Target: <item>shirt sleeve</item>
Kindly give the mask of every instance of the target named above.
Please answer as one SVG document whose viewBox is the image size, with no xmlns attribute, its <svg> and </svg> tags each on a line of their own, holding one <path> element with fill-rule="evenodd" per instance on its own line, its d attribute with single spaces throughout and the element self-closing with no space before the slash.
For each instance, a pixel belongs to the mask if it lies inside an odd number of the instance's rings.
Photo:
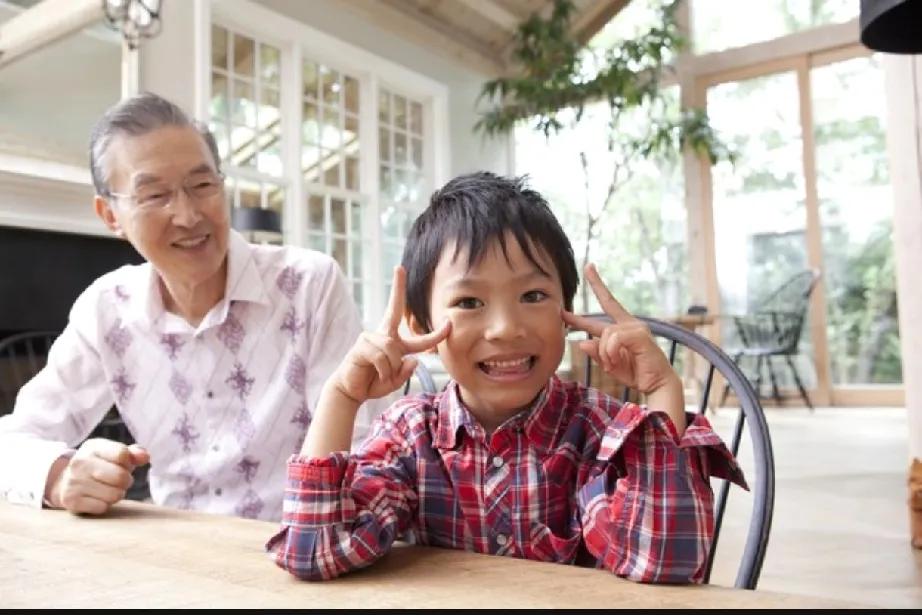
<svg viewBox="0 0 922 615">
<path fill-rule="evenodd" d="M 346 280 L 335 261 L 329 259 L 328 270 L 318 287 L 309 294 L 317 299 L 312 307 L 311 346 L 308 350 L 309 363 L 307 371 L 307 396 L 310 409 L 316 408 L 323 385 L 338 367 L 361 333 L 363 328 L 357 307 L 351 297 Z M 374 421 L 397 397 L 390 396 L 376 400 L 369 400 L 360 407 L 356 417 L 352 441 L 352 450 L 356 450 L 368 435 Z"/>
<path fill-rule="evenodd" d="M 305 580 L 327 580 L 369 565 L 388 552 L 395 539 L 405 533 L 416 513 L 418 500 L 415 456 L 401 429 L 389 421 L 380 420 L 360 451 L 354 454 L 334 453 L 324 458 L 293 457 L 289 460 L 287 484 L 283 504 L 282 527 L 267 543 L 266 548 L 278 566 Z"/>
<path fill-rule="evenodd" d="M 46 366 L 19 391 L 12 414 L 0 417 L 0 496 L 10 502 L 40 508 L 49 470 L 56 459 L 63 455 L 72 455 L 74 449 L 93 429 L 113 403 L 111 392 L 97 351 L 78 330 L 73 319 L 50 348 Z"/>
<path fill-rule="evenodd" d="M 680 438 L 668 415 L 630 403 L 623 405 L 605 431 L 593 470 L 577 493 L 585 546 L 601 567 L 631 580 L 650 583 L 700 583 L 703 578 L 714 529 L 714 496 L 708 479 L 712 475 L 724 477 L 748 490 L 740 468 L 731 454 L 703 416 L 687 414 L 687 432 Z"/>
</svg>

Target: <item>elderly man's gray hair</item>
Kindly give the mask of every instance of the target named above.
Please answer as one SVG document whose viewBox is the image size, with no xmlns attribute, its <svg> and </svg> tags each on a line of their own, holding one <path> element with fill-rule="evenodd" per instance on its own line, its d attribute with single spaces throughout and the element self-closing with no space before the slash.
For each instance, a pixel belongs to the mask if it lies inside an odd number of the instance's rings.
<svg viewBox="0 0 922 615">
<path fill-rule="evenodd" d="M 165 126 L 193 127 L 201 134 L 212 155 L 216 170 L 220 172 L 220 157 L 214 137 L 204 124 L 192 120 L 175 104 L 153 93 L 141 93 L 120 102 L 109 109 L 95 126 L 92 132 L 89 149 L 91 174 L 96 193 L 102 196 L 110 196 L 110 189 L 108 184 L 110 168 L 107 164 L 107 151 L 113 139 L 119 135 L 140 136 Z"/>
</svg>

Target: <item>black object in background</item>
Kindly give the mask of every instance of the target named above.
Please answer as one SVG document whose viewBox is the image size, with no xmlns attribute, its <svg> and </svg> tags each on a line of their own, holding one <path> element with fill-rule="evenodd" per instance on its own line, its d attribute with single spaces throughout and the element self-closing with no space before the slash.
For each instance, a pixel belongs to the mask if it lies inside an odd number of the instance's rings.
<svg viewBox="0 0 922 615">
<path fill-rule="evenodd" d="M 893 53 L 922 53 L 922 0 L 861 0 L 859 21 L 861 32 L 861 42 L 870 49 Z"/>
</svg>

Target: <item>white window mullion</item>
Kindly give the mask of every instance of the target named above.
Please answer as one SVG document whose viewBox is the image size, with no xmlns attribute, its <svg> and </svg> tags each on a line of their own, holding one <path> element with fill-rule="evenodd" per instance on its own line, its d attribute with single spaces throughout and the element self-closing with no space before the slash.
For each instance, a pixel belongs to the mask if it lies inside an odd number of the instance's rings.
<svg viewBox="0 0 922 615">
<path fill-rule="evenodd" d="M 385 272 L 382 265 L 381 216 L 379 174 L 378 127 L 378 79 L 373 74 L 360 81 L 360 138 L 363 145 L 360 149 L 360 162 L 362 191 L 368 198 L 363 220 L 370 248 L 364 256 L 363 268 L 368 304 L 365 315 L 366 321 L 383 314 L 387 299 L 383 293 L 384 288 L 383 281 L 389 279 L 390 272 Z M 370 326 L 375 323 L 365 323 Z"/>
<path fill-rule="evenodd" d="M 289 86 L 281 88 L 280 99 L 283 118 L 287 118 L 282 133 L 282 152 L 285 176 L 288 180 L 289 188 L 286 200 L 285 225 L 284 231 L 286 243 L 308 248 L 307 228 L 308 224 L 307 205 L 307 195 L 305 190 L 301 164 L 302 90 L 302 53 L 299 44 L 287 44 L 282 51 L 280 83 Z"/>
</svg>

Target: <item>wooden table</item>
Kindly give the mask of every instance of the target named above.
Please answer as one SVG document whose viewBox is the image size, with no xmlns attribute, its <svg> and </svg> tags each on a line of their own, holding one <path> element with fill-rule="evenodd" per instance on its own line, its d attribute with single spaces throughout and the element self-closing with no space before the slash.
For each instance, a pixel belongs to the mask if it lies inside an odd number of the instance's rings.
<svg viewBox="0 0 922 615">
<path fill-rule="evenodd" d="M 355 607 L 391 608 L 412 607 L 516 608 L 644 607 L 807 608 L 855 606 L 806 597 L 705 586 L 650 586 L 625 581 L 603 571 L 440 549 L 401 545 L 371 568 L 326 583 L 301 582 L 273 564 L 263 550 L 264 543 L 277 528 L 276 524 L 173 510 L 135 502 L 121 502 L 105 518 L 79 517 L 63 511 L 36 510 L 0 502 L 0 608 L 98 607 L 145 608 L 203 607 L 320 608 Z"/>
</svg>

